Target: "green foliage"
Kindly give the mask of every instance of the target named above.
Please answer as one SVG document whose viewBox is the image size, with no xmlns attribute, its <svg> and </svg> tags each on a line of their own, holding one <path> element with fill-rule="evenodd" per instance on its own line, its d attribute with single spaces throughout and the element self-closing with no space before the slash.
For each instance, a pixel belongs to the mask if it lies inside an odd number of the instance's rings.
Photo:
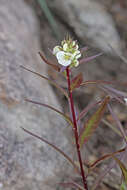
<svg viewBox="0 0 127 190">
<path fill-rule="evenodd" d="M 125 183 L 123 181 L 120 188 L 120 190 L 127 190 L 127 187 Z"/>
<path fill-rule="evenodd" d="M 58 26 L 50 9 L 48 8 L 46 0 L 37 0 L 40 6 L 46 17 L 47 18 L 50 25 L 54 33 L 58 40 L 59 38 L 60 40 L 60 34 Z"/>
<path fill-rule="evenodd" d="M 85 142 L 87 142 L 94 132 L 95 130 L 98 126 L 101 120 L 107 105 L 110 99 L 111 98 L 107 97 L 105 99 L 97 110 L 85 124 L 83 128 L 83 130 L 81 134 L 79 139 L 80 145 L 81 148 Z"/>
</svg>

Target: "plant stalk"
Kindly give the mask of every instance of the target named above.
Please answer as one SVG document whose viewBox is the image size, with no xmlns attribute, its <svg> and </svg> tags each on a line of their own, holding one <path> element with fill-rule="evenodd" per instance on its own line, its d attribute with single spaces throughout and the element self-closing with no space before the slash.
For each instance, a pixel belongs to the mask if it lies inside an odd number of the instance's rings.
<svg viewBox="0 0 127 190">
<path fill-rule="evenodd" d="M 73 120 L 73 129 L 75 137 L 76 146 L 78 158 L 80 166 L 81 174 L 84 187 L 85 190 L 88 190 L 87 182 L 86 179 L 83 167 L 83 164 L 81 156 L 80 147 L 78 139 L 78 133 L 77 124 L 76 117 L 75 113 L 74 106 L 73 98 L 71 88 L 70 76 L 70 72 L 69 67 L 66 68 L 67 78 L 68 86 L 69 98 L 71 109 L 72 116 Z"/>
</svg>

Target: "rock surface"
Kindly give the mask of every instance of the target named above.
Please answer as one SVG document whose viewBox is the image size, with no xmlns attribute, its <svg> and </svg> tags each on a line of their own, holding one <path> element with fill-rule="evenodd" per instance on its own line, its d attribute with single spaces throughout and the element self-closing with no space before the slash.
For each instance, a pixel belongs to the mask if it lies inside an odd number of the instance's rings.
<svg viewBox="0 0 127 190">
<path fill-rule="evenodd" d="M 0 172 L 0 190 L 11 190 L 52 190 L 56 188 L 47 184 L 47 182 L 54 183 L 53 181 L 58 182 L 58 173 L 60 178 L 65 175 L 63 171 L 67 168 L 65 163 L 65 159 L 60 155 L 43 143 L 23 132 L 20 127 L 23 127 L 39 134 L 60 147 L 67 153 L 70 149 L 67 145 L 68 141 L 66 137 L 64 136 L 66 123 L 55 113 L 42 107 L 37 106 L 24 102 L 24 97 L 29 98 L 53 105 L 59 109 L 61 109 L 51 88 L 45 80 L 39 78 L 31 73 L 25 71 L 20 68 L 20 65 L 23 65 L 41 73 L 46 74 L 46 66 L 36 55 L 40 48 L 40 44 L 38 23 L 32 9 L 22 0 L 1 0 L 0 11 Z"/>
<path fill-rule="evenodd" d="M 99 48 L 108 53 L 112 51 L 109 47 L 109 44 L 114 48 L 120 51 L 121 49 L 120 39 L 116 29 L 115 26 L 114 22 L 110 14 L 106 11 L 104 7 L 100 2 L 96 2 L 91 0 L 67 0 L 61 1 L 57 0 L 51 1 L 53 0 L 48 0 L 49 4 L 50 7 L 54 10 L 54 14 L 55 14 L 61 18 L 65 23 L 71 27 L 76 34 L 81 40 L 83 43 L 86 39 L 88 41 L 89 39 L 89 44 L 94 47 Z"/>
<path fill-rule="evenodd" d="M 56 17 L 56 19 L 60 20 L 66 26 L 70 29 L 74 31 L 75 34 L 81 43 L 81 45 L 79 42 L 80 48 L 83 44 L 83 46 L 88 46 L 88 51 L 84 52 L 83 57 L 91 56 L 96 54 L 99 52 L 104 52 L 103 56 L 98 57 L 94 60 L 82 65 L 76 69 L 76 73 L 83 72 L 84 80 L 99 80 L 124 81 L 126 76 L 126 64 L 120 59 L 119 55 L 123 51 L 125 43 L 121 40 L 118 29 L 114 20 L 112 15 L 108 11 L 105 7 L 103 3 L 98 0 L 94 1 L 90 0 L 66 0 L 62 1 L 56 0 L 48 0 L 49 6 Z M 90 97 L 90 94 L 94 95 L 93 89 L 88 93 L 88 97 Z M 81 95 L 80 97 L 78 93 L 76 100 L 81 100 Z M 86 102 L 87 104 L 87 97 Z M 86 95 L 86 90 L 85 93 Z"/>
</svg>

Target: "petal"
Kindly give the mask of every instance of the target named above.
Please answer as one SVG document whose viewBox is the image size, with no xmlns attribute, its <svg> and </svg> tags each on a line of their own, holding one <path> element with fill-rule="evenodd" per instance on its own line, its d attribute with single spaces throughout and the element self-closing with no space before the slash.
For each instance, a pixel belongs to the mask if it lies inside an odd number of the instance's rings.
<svg viewBox="0 0 127 190">
<path fill-rule="evenodd" d="M 73 60 L 74 58 L 74 54 L 70 53 L 65 53 L 65 55 L 69 57 L 70 60 Z"/>
<path fill-rule="evenodd" d="M 59 65 L 60 64 L 64 66 L 67 66 L 71 64 L 72 60 L 71 59 L 65 60 L 65 55 L 66 55 L 70 56 L 71 54 L 70 53 L 66 53 L 63 51 L 59 51 L 56 55 Z"/>
<path fill-rule="evenodd" d="M 55 55 L 60 51 L 61 47 L 59 46 L 55 46 L 53 49 L 53 54 Z"/>
<path fill-rule="evenodd" d="M 76 54 L 75 58 L 78 59 L 81 57 L 81 53 L 77 55 Z"/>
<path fill-rule="evenodd" d="M 79 46 L 77 45 L 76 44 L 75 49 L 78 50 Z"/>
<path fill-rule="evenodd" d="M 68 44 L 66 42 L 63 46 L 63 50 L 66 51 L 67 51 L 68 47 Z"/>
<path fill-rule="evenodd" d="M 63 59 L 59 59 L 58 62 L 60 64 L 64 66 L 67 66 L 71 64 L 71 60 L 67 60 L 67 61 Z"/>
<path fill-rule="evenodd" d="M 75 68 L 76 67 L 79 65 L 79 61 L 77 59 L 74 64 Z"/>
<path fill-rule="evenodd" d="M 57 59 L 61 59 L 62 58 L 63 60 L 65 53 L 64 51 L 60 51 L 56 53 L 56 57 Z"/>
<path fill-rule="evenodd" d="M 126 106 L 127 104 L 127 98 L 124 98 L 125 104 Z"/>
<path fill-rule="evenodd" d="M 74 57 L 75 56 L 79 54 L 81 54 L 79 50 L 75 50 L 77 51 L 74 51 L 73 55 L 74 53 Z"/>
<path fill-rule="evenodd" d="M 66 42 L 64 39 L 61 43 L 62 47 Z"/>
<path fill-rule="evenodd" d="M 72 44 L 72 46 L 75 46 L 76 45 L 76 41 L 73 41 Z"/>
<path fill-rule="evenodd" d="M 82 53 L 78 50 L 77 49 L 76 54 L 80 54 Z"/>
</svg>

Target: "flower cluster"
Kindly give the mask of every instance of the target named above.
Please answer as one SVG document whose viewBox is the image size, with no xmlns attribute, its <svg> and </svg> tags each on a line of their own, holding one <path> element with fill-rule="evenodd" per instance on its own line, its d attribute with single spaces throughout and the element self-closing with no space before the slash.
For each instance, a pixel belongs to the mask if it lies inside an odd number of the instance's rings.
<svg viewBox="0 0 127 190">
<path fill-rule="evenodd" d="M 58 46 L 54 47 L 53 52 L 53 53 L 56 57 L 58 61 L 58 63 L 62 65 L 63 66 L 68 66 L 70 65 L 76 67 L 79 65 L 79 61 L 78 60 L 81 56 L 81 54 L 79 50 L 79 48 L 76 42 L 77 41 L 71 41 L 73 40 L 69 38 L 69 39 L 64 40 L 61 42 L 61 46 Z"/>
</svg>

